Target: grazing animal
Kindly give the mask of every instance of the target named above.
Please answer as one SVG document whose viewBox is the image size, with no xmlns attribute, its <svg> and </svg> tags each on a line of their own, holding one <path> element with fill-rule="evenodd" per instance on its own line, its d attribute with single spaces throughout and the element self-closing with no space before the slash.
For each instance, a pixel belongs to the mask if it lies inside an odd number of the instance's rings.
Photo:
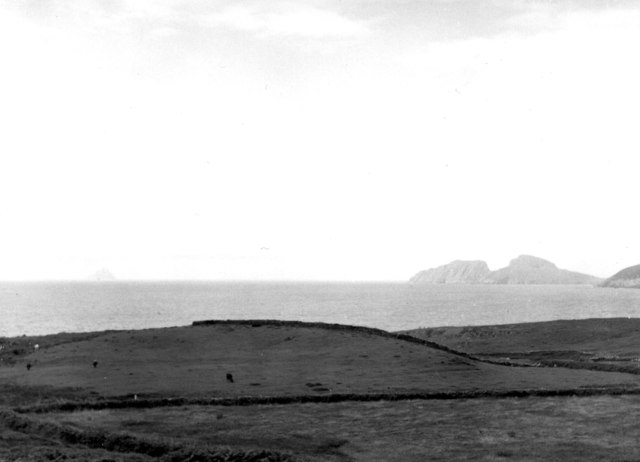
<svg viewBox="0 0 640 462">
<path fill-rule="evenodd" d="M 35 344 L 34 347 L 34 351 L 38 351 L 39 348 L 39 344 Z"/>
<path fill-rule="evenodd" d="M 27 363 L 26 368 L 28 369 L 26 370 L 30 370 L 32 366 L 31 363 Z"/>
<path fill-rule="evenodd" d="M 95 360 L 93 362 L 93 367 L 96 368 L 98 364 L 98 362 L 99 361 Z"/>
<path fill-rule="evenodd" d="M 226 376 L 226 380 L 231 383 L 235 382 L 234 381 L 233 377 L 231 373 L 227 373 Z"/>
</svg>

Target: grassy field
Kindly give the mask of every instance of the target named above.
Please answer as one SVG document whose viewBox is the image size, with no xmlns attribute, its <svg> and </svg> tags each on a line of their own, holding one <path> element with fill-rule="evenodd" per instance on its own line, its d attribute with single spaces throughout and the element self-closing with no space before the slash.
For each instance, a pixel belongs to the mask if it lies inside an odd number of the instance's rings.
<svg viewBox="0 0 640 462">
<path fill-rule="evenodd" d="M 483 326 L 429 328 L 412 330 L 407 333 L 418 338 L 428 340 L 484 358 L 517 360 L 522 362 L 600 370 L 621 371 L 640 374 L 640 319 L 626 318 L 565 320 L 545 322 Z"/>
<path fill-rule="evenodd" d="M 40 462 L 45 461 L 65 461 L 84 462 L 88 461 L 117 462 L 152 462 L 154 458 L 140 454 L 130 453 L 124 454 L 97 448 L 89 448 L 60 442 L 45 436 L 34 435 L 21 431 L 17 431 L 7 427 L 0 422 L 0 461 Z"/>
<path fill-rule="evenodd" d="M 574 388 L 590 386 L 638 386 L 640 378 L 633 375 L 547 368 L 515 368 L 489 364 L 407 341 L 356 331 L 290 326 L 213 325 L 207 326 L 111 332 L 51 345 L 21 356 L 10 367 L 0 367 L 0 381 L 24 388 L 78 389 L 97 396 L 234 396 L 357 393 L 526 389 L 535 388 Z M 233 384 L 226 379 L 227 372 L 233 375 Z M 27 371 L 26 363 L 33 364 Z M 98 360 L 97 368 L 91 364 Z"/>
<path fill-rule="evenodd" d="M 240 461 L 313 460 L 415 460 L 488 459 L 548 460 L 584 456 L 605 461 L 607 452 L 623 459 L 636 457 L 628 435 L 633 434 L 625 409 L 640 408 L 639 400 L 630 396 L 575 398 L 488 399 L 358 402 L 352 400 L 383 393 L 386 399 L 405 399 L 410 393 L 483 394 L 522 391 L 623 390 L 640 392 L 640 375 L 553 367 L 510 367 L 491 363 L 380 331 L 321 325 L 253 322 L 231 323 L 134 331 L 118 331 L 0 339 L 0 460 L 145 460 L 151 457 L 166 460 L 235 460 Z M 265 401 L 282 398 L 329 399 L 342 396 L 348 402 L 274 405 L 157 407 L 167 398 L 198 400 L 248 397 Z M 632 352 L 632 330 L 621 330 L 620 336 L 603 337 L 600 342 Z M 536 341 L 517 334 L 494 335 L 513 351 Z M 110 409 L 57 413 L 50 412 L 64 404 L 109 405 Z M 50 405 L 45 414 L 29 414 L 39 405 Z M 467 343 L 451 341 L 448 345 L 463 350 Z M 607 430 L 618 420 L 618 433 Z M 495 359 L 500 347 L 486 355 Z M 566 433 L 581 431 L 576 440 Z M 24 414 L 10 413 L 19 406 Z M 138 408 L 115 409 L 121 405 Z M 151 408 L 139 408 L 146 402 Z"/>
<path fill-rule="evenodd" d="M 638 460 L 640 456 L 640 427 L 637 416 L 640 411 L 640 397 L 605 397 L 577 398 L 480 399 L 448 401 L 417 401 L 236 407 L 194 406 L 168 409 L 83 411 L 72 413 L 51 414 L 46 418 L 76 426 L 94 428 L 112 432 L 123 431 L 143 436 L 160 435 L 173 441 L 187 441 L 201 447 L 225 445 L 246 448 L 264 448 L 297 454 L 300 461 L 374 461 L 525 460 L 545 461 L 558 460 Z"/>
</svg>

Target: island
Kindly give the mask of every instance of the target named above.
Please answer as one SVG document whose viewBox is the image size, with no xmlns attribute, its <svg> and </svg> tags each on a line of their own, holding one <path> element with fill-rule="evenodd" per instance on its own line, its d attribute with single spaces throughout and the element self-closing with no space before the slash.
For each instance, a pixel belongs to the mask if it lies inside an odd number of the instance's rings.
<svg viewBox="0 0 640 462">
<path fill-rule="evenodd" d="M 636 265 L 634 266 L 628 267 L 618 272 L 600 284 L 602 287 L 623 288 L 640 288 L 640 265 Z"/>
<path fill-rule="evenodd" d="M 419 272 L 409 280 L 414 284 L 585 284 L 596 285 L 603 281 L 599 278 L 590 275 L 558 268 L 554 263 L 538 257 L 527 255 L 521 255 L 511 261 L 507 267 L 491 271 L 486 262 L 479 260 L 470 261 L 456 260 L 448 264 Z"/>
</svg>

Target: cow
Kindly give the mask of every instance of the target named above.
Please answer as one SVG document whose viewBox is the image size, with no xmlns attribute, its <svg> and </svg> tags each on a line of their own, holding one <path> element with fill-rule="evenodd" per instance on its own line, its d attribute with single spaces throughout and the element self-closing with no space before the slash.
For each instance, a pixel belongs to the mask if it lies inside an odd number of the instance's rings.
<svg viewBox="0 0 640 462">
<path fill-rule="evenodd" d="M 92 362 L 94 368 L 96 368 L 98 364 L 98 361 L 96 360 L 94 360 L 93 363 Z"/>
<path fill-rule="evenodd" d="M 226 376 L 226 380 L 231 383 L 235 382 L 234 381 L 233 376 L 231 373 L 227 373 Z"/>
</svg>

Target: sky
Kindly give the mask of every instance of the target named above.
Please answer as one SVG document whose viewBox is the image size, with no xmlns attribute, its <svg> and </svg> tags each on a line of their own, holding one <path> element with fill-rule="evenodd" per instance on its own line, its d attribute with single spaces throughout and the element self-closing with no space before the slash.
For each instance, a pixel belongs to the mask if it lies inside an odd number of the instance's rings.
<svg viewBox="0 0 640 462">
<path fill-rule="evenodd" d="M 83 279 L 104 266 L 121 279 L 305 280 L 408 280 L 415 272 L 457 259 L 484 260 L 495 270 L 521 254 L 537 255 L 565 268 L 605 277 L 640 261 L 638 198 L 640 82 L 640 5 L 636 1 L 510 0 L 394 0 L 300 0 L 294 1 L 223 0 L 0 0 L 0 280 Z"/>
</svg>

